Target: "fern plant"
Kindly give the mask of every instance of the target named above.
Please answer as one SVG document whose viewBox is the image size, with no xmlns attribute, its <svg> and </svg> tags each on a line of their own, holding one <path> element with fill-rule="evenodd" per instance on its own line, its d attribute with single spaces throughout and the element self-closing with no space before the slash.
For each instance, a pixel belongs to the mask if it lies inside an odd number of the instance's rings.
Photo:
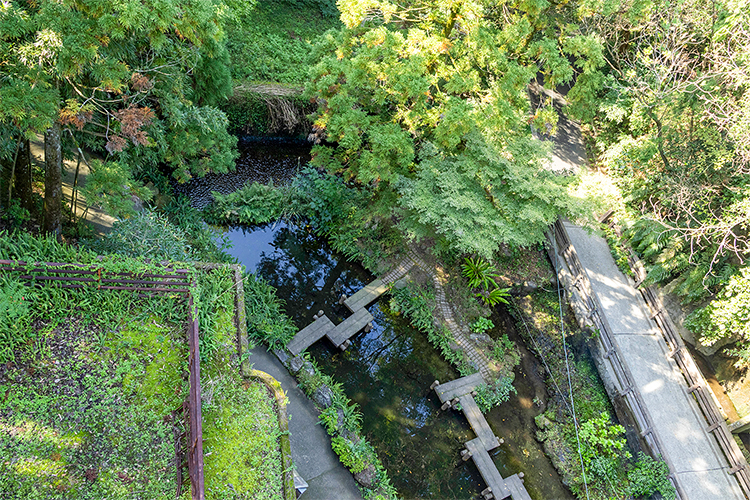
<svg viewBox="0 0 750 500">
<path fill-rule="evenodd" d="M 492 286 L 497 288 L 497 284 L 494 279 L 499 276 L 496 269 L 492 264 L 480 257 L 466 257 L 462 266 L 462 273 L 469 281 L 470 288 L 482 288 L 487 290 Z"/>
</svg>

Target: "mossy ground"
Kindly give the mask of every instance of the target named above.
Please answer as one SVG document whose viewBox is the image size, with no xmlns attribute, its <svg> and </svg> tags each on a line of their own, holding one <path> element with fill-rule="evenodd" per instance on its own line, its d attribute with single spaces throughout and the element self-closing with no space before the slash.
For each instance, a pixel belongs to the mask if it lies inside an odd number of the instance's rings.
<svg viewBox="0 0 750 500">
<path fill-rule="evenodd" d="M 41 499 L 164 498 L 175 495 L 176 482 L 173 423 L 169 417 L 171 411 L 178 408 L 188 391 L 181 375 L 185 351 L 178 326 L 145 315 L 130 322 L 127 327 L 106 328 L 89 324 L 74 316 L 64 322 L 48 324 L 39 321 L 34 325 L 43 332 L 32 342 L 17 349 L 15 362 L 6 363 L 0 381 L 0 455 L 0 497 L 7 499 Z"/>
<path fill-rule="evenodd" d="M 28 288 L 25 299 L 34 301 L 23 333 L 24 342 L 14 343 L 12 361 L 0 365 L 0 499 L 37 499 L 94 500 L 174 498 L 178 488 L 175 461 L 175 435 L 185 431 L 186 421 L 180 411 L 189 393 L 186 328 L 187 306 L 181 297 L 142 302 L 124 294 L 62 291 L 41 287 L 32 295 Z M 199 274 L 196 302 L 200 306 L 203 396 L 202 401 L 207 499 L 234 498 L 273 499 L 282 497 L 281 455 L 275 401 L 263 384 L 242 381 L 235 342 L 234 301 L 230 271 L 223 269 Z M 183 476 L 183 495 L 190 497 L 189 481 Z"/>
</svg>

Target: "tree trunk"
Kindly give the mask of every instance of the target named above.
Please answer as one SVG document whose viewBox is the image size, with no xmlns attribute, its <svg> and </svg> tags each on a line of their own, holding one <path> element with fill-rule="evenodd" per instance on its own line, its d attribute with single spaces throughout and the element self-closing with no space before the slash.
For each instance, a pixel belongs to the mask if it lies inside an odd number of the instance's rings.
<svg viewBox="0 0 750 500">
<path fill-rule="evenodd" d="M 45 161 L 46 165 L 45 176 L 44 219 L 44 230 L 55 235 L 59 241 L 61 236 L 62 180 L 62 161 L 61 138 L 61 125 L 56 121 L 45 133 Z"/>
<path fill-rule="evenodd" d="M 16 164 L 15 185 L 17 195 L 20 199 L 21 207 L 32 213 L 33 211 L 31 157 L 29 140 L 24 138 L 21 143 Z"/>
</svg>

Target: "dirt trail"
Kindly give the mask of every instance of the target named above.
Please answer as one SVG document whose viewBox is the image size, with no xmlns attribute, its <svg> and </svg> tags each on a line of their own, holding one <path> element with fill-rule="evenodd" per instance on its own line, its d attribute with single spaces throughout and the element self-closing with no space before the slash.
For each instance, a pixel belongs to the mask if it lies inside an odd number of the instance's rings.
<svg viewBox="0 0 750 500">
<path fill-rule="evenodd" d="M 116 219 L 95 207 L 89 207 L 86 212 L 87 205 L 85 200 L 82 196 L 79 189 L 76 215 L 79 217 L 86 213 L 85 217 L 92 225 L 96 233 L 100 235 L 109 231 Z M 63 171 L 62 185 L 63 199 L 70 206 L 76 168 L 77 160 L 64 160 Z M 30 149 L 32 157 L 32 161 L 37 165 L 44 167 L 44 144 L 43 137 L 39 136 L 37 139 L 30 142 Z M 78 185 L 80 189 L 85 183 L 90 171 L 85 162 L 81 161 L 79 170 Z M 86 159 L 90 161 L 91 157 L 86 154 Z"/>
</svg>

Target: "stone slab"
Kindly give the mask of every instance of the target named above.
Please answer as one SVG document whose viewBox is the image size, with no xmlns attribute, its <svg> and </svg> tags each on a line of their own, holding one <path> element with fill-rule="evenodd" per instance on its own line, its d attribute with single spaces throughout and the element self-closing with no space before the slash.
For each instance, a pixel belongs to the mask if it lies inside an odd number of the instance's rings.
<svg viewBox="0 0 750 500">
<path fill-rule="evenodd" d="M 478 372 L 446 383 L 438 385 L 435 390 L 439 398 L 442 403 L 449 401 L 456 397 L 471 393 L 476 387 L 485 382 L 480 372 Z"/>
<path fill-rule="evenodd" d="M 496 499 L 503 499 L 510 496 L 510 492 L 506 486 L 503 478 L 478 437 L 465 443 L 467 450 L 471 453 L 471 457 L 485 482 L 490 489 Z"/>
<path fill-rule="evenodd" d="M 354 314 L 332 329 L 327 332 L 326 335 L 333 344 L 338 347 L 350 338 L 358 333 L 369 323 L 373 320 L 373 316 L 365 309 L 359 309 Z"/>
<path fill-rule="evenodd" d="M 459 397 L 459 399 L 462 409 L 468 421 L 478 438 L 480 439 L 485 450 L 489 451 L 499 446 L 499 439 L 495 435 L 489 426 L 484 416 L 478 407 L 473 397 L 469 393 Z"/>
<path fill-rule="evenodd" d="M 388 286 L 380 279 L 376 279 L 350 297 L 344 301 L 344 305 L 352 312 L 356 312 L 358 310 L 366 307 L 379 298 L 384 293 L 388 290 Z"/>
<path fill-rule="evenodd" d="M 324 336 L 335 327 L 328 317 L 324 315 L 297 333 L 287 345 L 287 349 L 295 356 L 299 354 Z"/>
</svg>

